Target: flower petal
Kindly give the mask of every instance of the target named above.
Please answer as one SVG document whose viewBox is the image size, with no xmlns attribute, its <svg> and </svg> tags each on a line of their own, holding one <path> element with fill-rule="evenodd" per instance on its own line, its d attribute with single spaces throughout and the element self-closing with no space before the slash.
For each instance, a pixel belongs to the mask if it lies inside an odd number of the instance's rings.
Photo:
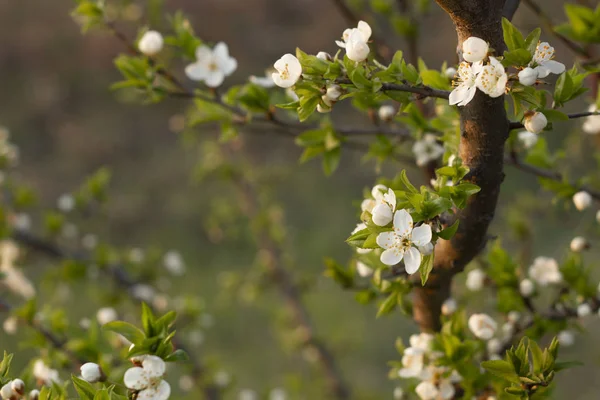
<svg viewBox="0 0 600 400">
<path fill-rule="evenodd" d="M 534 68 L 534 69 L 537 73 L 539 78 L 541 79 L 547 77 L 550 73 L 551 72 L 549 68 L 548 68 L 544 65 L 540 65 Z"/>
<path fill-rule="evenodd" d="M 169 383 L 163 380 L 157 386 L 140 391 L 137 396 L 136 400 L 166 400 L 170 397 L 171 389 Z"/>
<path fill-rule="evenodd" d="M 404 257 L 404 262 L 406 271 L 409 275 L 417 272 L 420 266 L 421 262 L 421 254 L 416 248 L 412 247 L 405 252 Z"/>
<path fill-rule="evenodd" d="M 460 103 L 463 102 L 466 97 L 467 97 L 469 88 L 465 85 L 460 85 L 455 88 L 450 94 L 449 99 L 449 104 L 451 105 L 455 105 Z"/>
<path fill-rule="evenodd" d="M 216 70 L 215 71 L 211 71 L 209 72 L 204 80 L 205 84 L 210 87 L 213 88 L 220 86 L 223 83 L 225 76 L 222 70 Z"/>
<path fill-rule="evenodd" d="M 197 63 L 189 64 L 185 69 L 185 74 L 189 79 L 197 81 L 201 81 L 205 79 L 208 73 L 208 71 L 204 64 L 199 62 L 195 62 Z"/>
<path fill-rule="evenodd" d="M 412 242 L 417 246 L 424 246 L 431 242 L 432 236 L 432 231 L 430 225 L 424 224 L 420 226 L 413 229 L 412 234 Z"/>
<path fill-rule="evenodd" d="M 382 253 L 380 258 L 381 262 L 389 266 L 392 266 L 397 264 L 401 261 L 403 257 L 403 253 L 398 249 L 394 248 L 390 249 L 388 249 L 383 252 Z"/>
<path fill-rule="evenodd" d="M 150 355 L 143 360 L 142 364 L 144 371 L 146 371 L 150 377 L 161 377 L 165 374 L 166 366 L 165 362 L 159 357 Z"/>
<path fill-rule="evenodd" d="M 393 217 L 393 211 L 390 206 L 386 203 L 381 203 L 374 207 L 372 214 L 372 219 L 373 223 L 379 226 L 386 226 L 392 221 Z"/>
<path fill-rule="evenodd" d="M 467 89 L 467 92 L 464 98 L 458 105 L 460 106 L 464 106 L 468 104 L 474 97 L 476 93 L 477 89 L 476 86 L 472 86 Z"/>
<path fill-rule="evenodd" d="M 376 239 L 376 244 L 385 249 L 390 249 L 395 243 L 395 237 L 394 232 L 389 231 L 387 232 L 383 232 L 378 235 Z"/>
<path fill-rule="evenodd" d="M 197 47 L 195 53 L 197 61 L 198 60 L 204 60 L 212 58 L 213 54 L 212 50 L 207 46 L 202 45 Z"/>
<path fill-rule="evenodd" d="M 346 46 L 345 42 L 337 40 L 334 42 L 341 48 L 345 48 Z"/>
<path fill-rule="evenodd" d="M 551 73 L 556 74 L 560 74 L 564 72 L 565 70 L 565 65 L 559 62 L 552 60 L 546 62 L 542 65 L 546 68 L 549 69 Z"/>
<path fill-rule="evenodd" d="M 410 214 L 406 210 L 402 209 L 397 211 L 394 215 L 394 222 L 393 222 L 395 233 L 399 235 L 404 236 L 408 235 L 411 231 L 413 227 L 413 220 Z"/>
<path fill-rule="evenodd" d="M 359 21 L 357 26 L 358 30 L 362 33 L 365 39 L 365 41 L 368 41 L 372 34 L 372 30 L 369 24 L 363 21 Z"/>
<path fill-rule="evenodd" d="M 144 369 L 140 367 L 134 367 L 129 369 L 125 372 L 123 380 L 126 387 L 130 389 L 136 390 L 140 390 L 145 388 L 149 385 L 149 381 L 148 376 Z"/>
</svg>

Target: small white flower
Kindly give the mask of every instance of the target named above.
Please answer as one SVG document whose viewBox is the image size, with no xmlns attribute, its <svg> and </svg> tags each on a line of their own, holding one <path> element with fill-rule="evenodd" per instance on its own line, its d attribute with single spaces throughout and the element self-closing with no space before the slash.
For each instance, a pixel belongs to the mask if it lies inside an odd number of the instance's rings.
<svg viewBox="0 0 600 400">
<path fill-rule="evenodd" d="M 560 283 L 562 280 L 562 276 L 557 262 L 554 258 L 540 256 L 535 258 L 533 265 L 530 266 L 528 273 L 531 279 L 541 286 L 545 286 L 552 284 Z"/>
<path fill-rule="evenodd" d="M 474 314 L 469 318 L 468 323 L 469 328 L 477 338 L 484 340 L 488 340 L 493 337 L 497 329 L 497 325 L 496 321 L 486 314 L 481 313 L 479 314 Z"/>
<path fill-rule="evenodd" d="M 402 388 L 400 387 L 395 387 L 393 393 L 393 399 L 396 400 L 402 400 L 404 397 L 404 392 Z"/>
<path fill-rule="evenodd" d="M 138 48 L 143 55 L 152 56 L 158 54 L 162 50 L 164 43 L 163 36 L 158 31 L 151 30 L 144 33 L 144 34 L 138 43 Z"/>
<path fill-rule="evenodd" d="M 274 66 L 277 71 L 272 73 L 272 78 L 276 85 L 283 88 L 289 88 L 294 85 L 300 78 L 302 74 L 302 67 L 299 60 L 294 55 L 287 53 L 275 62 Z"/>
<path fill-rule="evenodd" d="M 115 309 L 110 307 L 103 307 L 98 310 L 96 314 L 96 317 L 99 323 L 102 325 L 115 321 L 118 319 L 118 315 Z"/>
<path fill-rule="evenodd" d="M 587 303 L 581 303 L 583 304 L 579 304 L 577 308 L 577 316 L 581 318 L 589 316 L 591 314 L 592 310 L 591 306 Z"/>
<path fill-rule="evenodd" d="M 144 400 L 168 400 L 171 390 L 169 383 L 163 380 L 166 367 L 164 361 L 159 357 L 151 355 L 146 355 L 142 362 L 142 367 L 134 367 L 127 370 L 124 376 L 124 382 L 126 387 L 137 392 L 137 399 Z"/>
<path fill-rule="evenodd" d="M 368 266 L 362 262 L 361 261 L 357 261 L 356 266 L 356 270 L 360 277 L 368 277 L 372 275 L 373 274 L 373 270 Z"/>
<path fill-rule="evenodd" d="M 428 352 L 431 350 L 431 345 L 434 338 L 433 334 L 425 333 L 421 333 L 419 334 L 414 334 L 410 336 L 409 341 L 411 347 L 423 350 L 423 351 Z"/>
<path fill-rule="evenodd" d="M 395 212 L 393 219 L 393 224 L 394 230 L 390 232 L 383 232 L 378 235 L 376 241 L 379 246 L 385 249 L 382 253 L 380 258 L 382 263 L 389 265 L 396 265 L 404 258 L 405 269 L 408 274 L 413 274 L 419 269 L 421 262 L 421 253 L 417 248 L 425 245 L 431 242 L 432 236 L 431 227 L 426 224 L 413 228 L 413 220 L 410 214 L 406 210 L 402 209 Z"/>
<path fill-rule="evenodd" d="M 275 86 L 275 83 L 272 76 L 273 72 L 267 72 L 265 76 L 258 76 L 252 75 L 249 77 L 249 81 L 254 84 L 261 87 L 269 89 Z"/>
<path fill-rule="evenodd" d="M 584 122 L 582 126 L 582 129 L 585 133 L 595 135 L 600 133 L 600 114 L 596 115 L 593 115 L 586 117 Z M 588 109 L 589 112 L 598 112 L 596 104 L 592 104 Z"/>
<path fill-rule="evenodd" d="M 581 252 L 586 249 L 589 248 L 589 244 L 587 240 L 583 237 L 580 236 L 573 238 L 570 244 L 570 247 L 571 251 L 576 252 Z"/>
<path fill-rule="evenodd" d="M 196 50 L 196 62 L 188 65 L 185 69 L 186 75 L 191 79 L 197 81 L 203 81 L 209 87 L 214 88 L 220 86 L 226 77 L 232 74 L 237 68 L 237 60 L 229 55 L 228 46 L 223 42 L 218 42 L 213 49 L 203 45 L 199 46 Z"/>
<path fill-rule="evenodd" d="M 328 86 L 325 95 L 330 102 L 333 102 L 338 101 L 339 98 L 343 93 L 341 86 L 334 84 Z"/>
<path fill-rule="evenodd" d="M 368 44 L 369 39 L 372 33 L 371 27 L 365 21 L 359 21 L 357 28 L 347 29 L 344 32 L 342 37 L 344 41 L 336 41 L 337 45 L 342 48 L 345 48 L 348 58 L 353 61 L 358 62 L 364 61 L 367 58 L 370 51 Z"/>
<path fill-rule="evenodd" d="M 36 389 L 35 389 L 29 392 L 29 400 L 38 400 L 40 395 L 40 391 Z"/>
<path fill-rule="evenodd" d="M 532 133 L 537 134 L 543 131 L 543 129 L 547 126 L 548 122 L 546 117 L 543 113 L 539 112 L 535 112 L 532 114 L 526 115 L 523 122 L 524 126 L 526 130 Z"/>
<path fill-rule="evenodd" d="M 538 135 L 534 133 L 524 130 L 525 131 L 520 131 L 518 134 L 518 138 L 525 148 L 528 149 L 532 148 L 537 142 L 538 140 Z"/>
<path fill-rule="evenodd" d="M 586 209 L 591 206 L 593 200 L 591 196 L 588 192 L 584 191 L 580 191 L 574 194 L 572 199 L 575 206 L 579 211 L 584 211 L 582 210 Z"/>
<path fill-rule="evenodd" d="M 333 60 L 332 56 L 328 53 L 327 52 L 319 51 L 316 56 L 317 58 L 322 60 L 325 61 L 331 61 Z"/>
<path fill-rule="evenodd" d="M 521 317 L 521 313 L 515 310 L 511 311 L 507 314 L 507 318 L 509 322 L 515 324 L 519 321 Z"/>
<path fill-rule="evenodd" d="M 91 383 L 95 383 L 103 380 L 104 375 L 99 365 L 95 363 L 84 363 L 80 368 L 81 375 L 84 380 Z"/>
<path fill-rule="evenodd" d="M 487 42 L 482 39 L 475 37 L 470 37 L 462 43 L 462 55 L 465 61 L 473 63 L 478 62 L 484 60 L 487 56 L 489 50 L 489 46 Z"/>
<path fill-rule="evenodd" d="M 43 360 L 39 359 L 34 362 L 32 372 L 33 376 L 38 380 L 43 382 L 48 385 L 52 385 L 52 382 L 60 383 L 59 375 L 57 370 L 52 369 L 45 364 Z"/>
<path fill-rule="evenodd" d="M 439 393 L 438 389 L 434 383 L 428 381 L 424 381 L 419 383 L 415 389 L 416 394 L 418 395 L 421 400 L 437 400 Z"/>
<path fill-rule="evenodd" d="M 193 388 L 195 383 L 193 377 L 189 375 L 182 375 L 179 380 L 179 387 L 182 391 L 186 392 L 190 392 Z"/>
<path fill-rule="evenodd" d="M 58 198 L 57 202 L 57 206 L 59 210 L 66 213 L 72 211 L 75 205 L 75 200 L 73 196 L 69 194 L 63 194 Z"/>
<path fill-rule="evenodd" d="M 163 263 L 165 267 L 172 275 L 179 276 L 185 274 L 185 269 L 186 269 L 184 261 L 179 252 L 172 250 L 164 254 Z"/>
<path fill-rule="evenodd" d="M 559 340 L 560 345 L 567 347 L 568 347 L 572 346 L 575 342 L 575 338 L 573 332 L 572 332 L 568 330 L 564 330 L 560 332 L 559 332 L 557 336 L 558 342 Z"/>
<path fill-rule="evenodd" d="M 444 152 L 444 147 L 437 142 L 437 138 L 434 134 L 426 133 L 422 139 L 414 143 L 412 150 L 415 155 L 416 159 L 416 164 L 419 166 L 425 166 L 430 162 L 436 160 L 442 156 Z"/>
<path fill-rule="evenodd" d="M 458 71 L 458 78 L 454 83 L 456 87 L 451 91 L 449 98 L 449 105 L 465 106 L 472 100 L 475 95 L 477 89 L 476 82 L 477 76 L 481 71 L 483 67 L 481 63 L 479 62 L 472 65 L 466 62 L 462 62 L 459 66 Z"/>
<path fill-rule="evenodd" d="M 83 247 L 87 249 L 88 250 L 92 250 L 96 247 L 98 243 L 98 239 L 96 235 L 92 234 L 85 234 L 81 239 Z"/>
<path fill-rule="evenodd" d="M 502 349 L 502 343 L 499 339 L 495 338 L 491 338 L 487 343 L 487 350 L 489 354 L 499 354 Z"/>
<path fill-rule="evenodd" d="M 342 48 L 346 48 L 346 44 L 350 39 L 351 34 L 355 31 L 361 32 L 364 42 L 367 42 L 372 34 L 372 30 L 369 24 L 363 21 L 359 21 L 357 28 L 352 28 L 346 29 L 343 33 L 342 37 L 343 41 L 336 41 L 337 45 Z"/>
<path fill-rule="evenodd" d="M 534 70 L 536 71 L 539 78 L 546 78 L 550 73 L 559 74 L 563 73 L 565 70 L 565 65 L 559 62 L 553 60 L 555 51 L 547 42 L 540 42 L 537 47 L 530 66 L 535 66 Z"/>
<path fill-rule="evenodd" d="M 317 104 L 317 106 L 316 108 L 317 112 L 324 114 L 326 113 L 330 113 L 332 110 L 331 106 L 326 104 Z"/>
<path fill-rule="evenodd" d="M 393 218 L 393 214 L 396 206 L 396 197 L 394 191 L 389 188 L 387 193 L 383 195 L 382 201 L 379 201 L 377 205 L 373 208 L 372 213 L 372 219 L 375 224 L 379 226 L 385 226 L 391 222 Z"/>
<path fill-rule="evenodd" d="M 257 394 L 254 390 L 248 389 L 241 389 L 238 395 L 238 400 L 255 400 L 259 399 Z"/>
<path fill-rule="evenodd" d="M 10 335 L 14 335 L 17 331 L 18 327 L 18 320 L 15 316 L 11 316 L 7 318 L 6 318 L 3 323 L 3 329 L 6 333 Z"/>
<path fill-rule="evenodd" d="M 231 382 L 231 378 L 230 374 L 225 371 L 218 371 L 215 375 L 214 380 L 218 387 L 223 387 L 227 386 Z"/>
<path fill-rule="evenodd" d="M 441 308 L 442 314 L 447 316 L 452 314 L 457 311 L 458 305 L 454 298 L 448 298 L 443 303 Z"/>
<path fill-rule="evenodd" d="M 473 269 L 467 274 L 466 285 L 467 289 L 474 291 L 479 291 L 483 288 L 485 279 L 485 273 L 480 269 Z"/>
<path fill-rule="evenodd" d="M 446 69 L 444 74 L 447 78 L 451 79 L 455 77 L 457 73 L 457 69 L 453 67 L 450 67 Z"/>
<path fill-rule="evenodd" d="M 139 283 L 132 286 L 131 289 L 131 293 L 133 297 L 139 300 L 144 302 L 149 303 L 153 302 L 156 292 L 155 290 L 151 285 Z"/>
<path fill-rule="evenodd" d="M 506 85 L 508 81 L 508 77 L 502 64 L 494 57 L 489 57 L 490 61 L 490 64 L 483 66 L 481 71 L 476 78 L 476 84 L 477 88 L 491 97 L 494 98 L 498 97 L 504 94 L 506 90 Z"/>
<path fill-rule="evenodd" d="M 390 105 L 382 105 L 378 110 L 378 116 L 381 121 L 390 122 L 394 117 L 396 113 L 396 111 L 394 107 Z"/>
<path fill-rule="evenodd" d="M 530 86 L 536 83 L 538 76 L 538 72 L 532 68 L 528 67 L 526 67 L 518 73 L 519 82 L 523 85 L 526 86 Z"/>
<path fill-rule="evenodd" d="M 409 347 L 404 350 L 402 360 L 402 368 L 398 372 L 399 377 L 404 378 L 408 378 L 417 377 L 421 374 L 424 367 L 424 360 L 425 352 L 423 349 L 414 347 Z"/>
<path fill-rule="evenodd" d="M 18 213 L 14 215 L 12 223 L 13 223 L 14 228 L 25 231 L 30 230 L 32 225 L 32 221 L 30 215 L 26 213 Z"/>
<path fill-rule="evenodd" d="M 11 388 L 14 393 L 16 393 L 21 396 L 25 394 L 25 384 L 23 380 L 19 379 L 13 379 L 11 383 Z"/>
<path fill-rule="evenodd" d="M 11 385 L 12 381 L 8 381 L 0 390 L 0 395 L 2 399 L 10 400 L 16 398 L 17 394 L 12 390 Z"/>
</svg>

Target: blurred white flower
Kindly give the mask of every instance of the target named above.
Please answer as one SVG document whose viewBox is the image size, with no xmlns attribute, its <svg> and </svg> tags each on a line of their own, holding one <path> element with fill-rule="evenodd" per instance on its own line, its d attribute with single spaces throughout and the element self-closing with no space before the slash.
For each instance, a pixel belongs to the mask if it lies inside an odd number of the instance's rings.
<svg viewBox="0 0 600 400">
<path fill-rule="evenodd" d="M 400 387 L 395 387 L 393 393 L 393 399 L 396 400 L 402 400 L 404 397 L 404 392 L 402 388 Z"/>
<path fill-rule="evenodd" d="M 492 338 L 486 343 L 488 353 L 491 355 L 492 354 L 499 354 L 502 349 L 502 344 L 500 340 L 496 338 Z"/>
<path fill-rule="evenodd" d="M 168 400 L 171 390 L 169 383 L 163 380 L 166 368 L 165 362 L 161 358 L 152 355 L 148 355 L 143 358 L 142 367 L 132 367 L 126 371 L 123 379 L 126 387 L 137 392 L 137 399 L 150 400 Z"/>
<path fill-rule="evenodd" d="M 591 314 L 592 310 L 591 306 L 587 303 L 581 303 L 583 304 L 579 304 L 577 308 L 577 313 L 578 317 L 582 317 L 581 318 L 589 316 Z"/>
<path fill-rule="evenodd" d="M 356 264 L 356 270 L 360 277 L 368 277 L 372 275 L 373 273 L 373 269 L 372 269 L 361 261 L 357 261 Z"/>
<path fill-rule="evenodd" d="M 521 313 L 515 310 L 512 310 L 514 311 L 510 311 L 507 315 L 507 318 L 509 322 L 514 324 L 518 322 L 519 321 L 521 317 Z"/>
<path fill-rule="evenodd" d="M 530 132 L 537 134 L 543 131 L 543 130 L 547 125 L 548 122 L 546 117 L 543 113 L 539 112 L 534 112 L 534 113 L 526 115 L 523 122 L 525 129 Z"/>
<path fill-rule="evenodd" d="M 337 85 L 338 84 L 328 85 L 325 95 L 330 102 L 334 102 L 339 100 L 339 98 L 343 93 L 341 86 Z"/>
<path fill-rule="evenodd" d="M 15 243 L 9 240 L 0 241 L 0 256 L 1 260 L 0 265 L 0 270 L 4 275 L 0 282 L 1 285 L 16 294 L 26 299 L 29 299 L 35 296 L 36 292 L 34 285 L 30 281 L 16 265 L 16 262 L 19 257 L 19 248 Z"/>
<path fill-rule="evenodd" d="M 580 191 L 576 193 L 573 196 L 572 200 L 575 206 L 579 211 L 584 211 L 582 210 L 586 209 L 591 206 L 593 200 L 591 195 L 587 192 L 585 191 Z"/>
<path fill-rule="evenodd" d="M 300 78 L 302 74 L 302 67 L 298 59 L 293 55 L 288 53 L 282 56 L 280 59 L 275 62 L 274 66 L 277 71 L 272 73 L 272 79 L 277 86 L 284 88 L 289 88 L 294 85 Z"/>
<path fill-rule="evenodd" d="M 249 77 L 249 81 L 254 84 L 261 87 L 266 88 L 271 88 L 275 86 L 275 83 L 273 79 L 272 74 L 275 73 L 271 70 L 267 72 L 265 76 L 258 76 L 252 75 Z"/>
<path fill-rule="evenodd" d="M 212 88 L 220 86 L 226 77 L 232 74 L 237 68 L 237 60 L 229 55 L 228 46 L 223 42 L 218 42 L 213 49 L 203 45 L 199 46 L 196 50 L 196 62 L 188 65 L 185 70 L 186 75 L 191 79 L 197 81 L 202 81 L 208 86 Z"/>
<path fill-rule="evenodd" d="M 486 275 L 481 269 L 477 268 L 468 272 L 466 282 L 466 286 L 468 290 L 475 291 L 480 291 L 484 286 L 485 279 Z"/>
<path fill-rule="evenodd" d="M 238 400 L 255 400 L 259 399 L 257 394 L 254 390 L 248 389 L 241 389 L 238 395 Z"/>
<path fill-rule="evenodd" d="M 567 347 L 572 346 L 575 342 L 575 338 L 573 332 L 572 332 L 568 330 L 564 330 L 560 332 L 559 332 L 557 336 L 558 342 L 559 340 L 560 345 Z"/>
<path fill-rule="evenodd" d="M 96 314 L 97 321 L 98 321 L 100 325 L 103 325 L 117 320 L 118 319 L 118 315 L 115 309 L 111 307 L 103 307 L 98 310 Z"/>
<path fill-rule="evenodd" d="M 451 79 L 455 77 L 457 73 L 457 69 L 453 67 L 448 67 L 445 71 L 444 73 L 447 78 Z"/>
<path fill-rule="evenodd" d="M 46 385 L 50 385 L 54 382 L 61 384 L 60 381 L 58 371 L 51 368 L 46 365 L 43 360 L 39 359 L 34 362 L 32 372 L 33 376 L 38 380 L 45 383 Z"/>
<path fill-rule="evenodd" d="M 582 129 L 585 133 L 595 135 L 600 133 L 600 114 L 596 115 L 593 115 L 586 117 L 584 122 L 582 126 Z M 588 109 L 589 112 L 598 112 L 596 104 L 591 104 Z"/>
<path fill-rule="evenodd" d="M 554 258 L 540 256 L 535 258 L 533 265 L 530 266 L 528 273 L 530 278 L 541 286 L 545 286 L 552 284 L 560 283 L 562 280 L 562 276 L 557 262 Z"/>
<path fill-rule="evenodd" d="M 75 201 L 74 197 L 70 194 L 62 194 L 57 200 L 57 206 L 59 210 L 66 213 L 72 211 L 75 206 Z"/>
<path fill-rule="evenodd" d="M 186 270 L 184 261 L 180 253 L 176 251 L 172 250 L 165 253 L 163 259 L 163 263 L 165 267 L 172 275 L 179 276 L 184 275 Z"/>
<path fill-rule="evenodd" d="M 18 395 L 22 397 L 25 393 L 25 384 L 23 380 L 19 379 L 13 379 L 10 384 L 12 391 Z"/>
<path fill-rule="evenodd" d="M 484 60 L 487 56 L 489 50 L 489 46 L 487 42 L 480 38 L 476 37 L 470 37 L 464 41 L 462 45 L 462 56 L 465 61 L 473 63 L 478 62 Z"/>
<path fill-rule="evenodd" d="M 420 376 L 424 366 L 424 362 L 425 350 L 419 348 L 413 347 L 409 347 L 404 350 L 401 362 L 402 362 L 402 368 L 398 371 L 398 375 L 403 378 L 411 378 Z"/>
<path fill-rule="evenodd" d="M 469 328 L 477 338 L 484 340 L 488 340 L 493 337 L 497 329 L 497 325 L 496 321 L 486 314 L 480 313 L 478 314 L 474 314 L 469 318 L 468 323 Z"/>
<path fill-rule="evenodd" d="M 416 164 L 421 167 L 426 165 L 429 163 L 438 159 L 443 155 L 444 151 L 444 147 L 438 143 L 436 135 L 430 133 L 426 133 L 421 140 L 416 141 L 413 146 L 412 149 L 416 159 Z"/>
<path fill-rule="evenodd" d="M 532 148 L 537 142 L 538 140 L 538 135 L 534 133 L 524 130 L 525 131 L 520 131 L 518 134 L 518 138 L 525 148 L 528 149 Z"/>
<path fill-rule="evenodd" d="M 406 210 L 402 209 L 395 212 L 393 219 L 393 224 L 394 230 L 390 232 L 383 232 L 378 235 L 376 241 L 379 246 L 385 249 L 380 256 L 381 262 L 387 265 L 397 265 L 403 258 L 407 274 L 413 274 L 419 269 L 421 262 L 421 252 L 417 249 L 431 242 L 432 236 L 431 227 L 426 224 L 413 228 L 413 220 L 410 214 Z"/>
<path fill-rule="evenodd" d="M 214 379 L 215 382 L 218 386 L 223 387 L 227 386 L 231 382 L 231 378 L 230 374 L 225 371 L 219 371 L 215 374 Z"/>
<path fill-rule="evenodd" d="M 144 34 L 138 43 L 138 48 L 143 55 L 152 56 L 157 54 L 163 49 L 164 42 L 162 34 L 153 30 L 151 30 L 144 33 Z"/>
<path fill-rule="evenodd" d="M 139 283 L 134 285 L 131 289 L 132 296 L 137 299 L 144 302 L 148 303 L 152 303 L 156 294 L 155 290 L 151 285 Z"/>
<path fill-rule="evenodd" d="M 483 66 L 476 79 L 476 84 L 477 88 L 491 97 L 494 98 L 501 96 L 506 92 L 506 85 L 508 81 L 508 77 L 502 64 L 494 57 L 489 57 L 490 61 L 488 65 Z"/>
<path fill-rule="evenodd" d="M 193 377 L 189 375 L 182 375 L 179 380 L 179 387 L 182 391 L 187 392 L 191 391 L 193 388 L 195 383 Z"/>
<path fill-rule="evenodd" d="M 319 51 L 316 56 L 317 58 L 322 60 L 325 61 L 333 61 L 333 60 L 332 56 L 328 53 L 323 51 Z"/>
<path fill-rule="evenodd" d="M 19 230 L 27 231 L 31 229 L 32 223 L 31 216 L 26 213 L 18 213 L 13 216 L 13 218 L 12 223 L 14 227 L 15 228 Z"/>
<path fill-rule="evenodd" d="M 378 116 L 381 121 L 389 122 L 392 121 L 396 113 L 396 111 L 394 107 L 390 105 L 382 105 L 378 110 Z"/>
<path fill-rule="evenodd" d="M 284 389 L 280 388 L 273 388 L 269 393 L 269 400 L 285 400 L 288 398 L 286 393 Z"/>
<path fill-rule="evenodd" d="M 520 282 L 519 286 L 519 290 L 522 296 L 527 297 L 531 296 L 534 292 L 535 288 L 533 281 L 529 279 L 524 279 Z"/>
<path fill-rule="evenodd" d="M 448 298 L 443 303 L 441 308 L 442 314 L 447 316 L 453 314 L 458 309 L 458 305 L 455 299 L 453 298 Z"/>
<path fill-rule="evenodd" d="M 85 234 L 82 239 L 82 246 L 88 250 L 92 250 L 96 247 L 98 243 L 98 239 L 96 235 L 92 234 Z"/>
<path fill-rule="evenodd" d="M 3 325 L 3 330 L 4 330 L 6 334 L 13 335 L 17 332 L 18 328 L 18 320 L 15 316 L 10 316 L 4 320 Z"/>
<path fill-rule="evenodd" d="M 570 247 L 571 251 L 576 252 L 581 252 L 589 248 L 589 244 L 587 240 L 583 237 L 579 236 L 574 238 L 573 238 L 570 244 Z"/>
</svg>

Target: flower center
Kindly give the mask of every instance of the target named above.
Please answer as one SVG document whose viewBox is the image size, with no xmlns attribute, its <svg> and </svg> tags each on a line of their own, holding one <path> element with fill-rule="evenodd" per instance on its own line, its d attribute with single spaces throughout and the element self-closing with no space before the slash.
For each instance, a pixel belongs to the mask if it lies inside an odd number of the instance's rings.
<svg viewBox="0 0 600 400">
<path fill-rule="evenodd" d="M 217 64 L 213 61 L 214 62 L 209 63 L 208 67 L 210 71 L 214 72 L 218 70 L 218 68 Z"/>
<path fill-rule="evenodd" d="M 286 62 L 284 70 L 280 72 L 280 77 L 284 80 L 285 80 L 289 79 L 290 75 L 289 70 L 289 64 L 287 63 Z"/>
</svg>

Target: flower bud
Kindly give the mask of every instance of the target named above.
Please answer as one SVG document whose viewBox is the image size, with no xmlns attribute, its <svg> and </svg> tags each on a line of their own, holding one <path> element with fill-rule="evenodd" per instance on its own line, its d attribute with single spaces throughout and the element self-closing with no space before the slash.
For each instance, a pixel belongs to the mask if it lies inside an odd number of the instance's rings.
<svg viewBox="0 0 600 400">
<path fill-rule="evenodd" d="M 452 79 L 456 76 L 457 72 L 457 69 L 452 67 L 448 67 L 445 72 L 445 76 L 450 79 Z"/>
<path fill-rule="evenodd" d="M 327 87 L 326 95 L 325 96 L 332 102 L 333 102 L 337 101 L 342 94 L 342 90 L 341 86 L 337 85 L 331 85 Z"/>
<path fill-rule="evenodd" d="M 16 394 L 11 387 L 12 381 L 8 381 L 0 390 L 0 395 L 2 399 L 11 400 L 15 398 Z"/>
<path fill-rule="evenodd" d="M 591 205 L 592 201 L 592 198 L 590 194 L 584 191 L 580 191 L 575 194 L 572 199 L 575 206 L 579 211 L 581 211 L 587 208 Z"/>
<path fill-rule="evenodd" d="M 333 60 L 332 56 L 329 53 L 321 51 L 317 53 L 316 57 L 324 61 L 333 61 Z"/>
<path fill-rule="evenodd" d="M 98 310 L 96 315 L 98 322 L 102 325 L 109 323 L 118 319 L 118 317 L 117 313 L 115 309 L 110 307 L 103 307 Z"/>
<path fill-rule="evenodd" d="M 570 244 L 570 247 L 571 251 L 578 253 L 589 248 L 589 244 L 585 238 L 580 236 L 573 238 Z"/>
<path fill-rule="evenodd" d="M 463 42 L 462 48 L 463 52 L 462 56 L 465 61 L 473 63 L 476 62 L 481 61 L 486 58 L 489 50 L 489 46 L 487 42 L 480 38 L 474 37 L 470 37 Z"/>
<path fill-rule="evenodd" d="M 527 67 L 518 73 L 519 82 L 523 85 L 526 86 L 530 86 L 536 83 L 538 76 L 537 72 L 533 68 Z"/>
<path fill-rule="evenodd" d="M 443 303 L 441 308 L 442 314 L 447 316 L 452 314 L 457 311 L 458 306 L 456 300 L 452 298 L 448 298 Z"/>
<path fill-rule="evenodd" d="M 395 109 L 393 106 L 389 105 L 384 105 L 379 108 L 378 113 L 379 119 L 386 122 L 390 122 L 394 117 L 396 113 Z"/>
<path fill-rule="evenodd" d="M 162 35 L 156 31 L 151 30 L 146 32 L 138 42 L 138 48 L 144 55 L 148 56 L 152 56 L 158 54 L 162 50 L 164 42 Z"/>
<path fill-rule="evenodd" d="M 330 108 L 332 107 L 333 103 L 329 98 L 327 95 L 323 95 L 322 94 L 321 99 L 326 106 Z"/>
<path fill-rule="evenodd" d="M 362 62 L 368 57 L 370 50 L 369 46 L 365 38 L 364 34 L 357 29 L 353 29 L 349 36 L 345 46 L 347 55 L 350 60 L 357 62 Z"/>
<path fill-rule="evenodd" d="M 39 390 L 35 389 L 29 392 L 29 400 L 38 400 L 40 395 L 40 394 Z"/>
<path fill-rule="evenodd" d="M 404 392 L 402 388 L 400 387 L 396 387 L 393 392 L 393 399 L 396 400 L 402 400 L 404 397 Z"/>
<path fill-rule="evenodd" d="M 319 113 L 328 113 L 332 111 L 331 107 L 330 106 L 318 104 L 316 108 Z"/>
<path fill-rule="evenodd" d="M 575 340 L 574 335 L 571 331 L 566 330 L 562 330 L 564 331 L 559 332 L 557 336 L 558 342 L 559 340 L 560 345 L 567 347 L 571 346 L 574 344 Z"/>
<path fill-rule="evenodd" d="M 526 149 L 530 149 L 532 147 L 536 144 L 538 140 L 538 136 L 534 133 L 524 130 L 525 131 L 520 131 L 518 134 L 518 138 L 519 140 L 523 145 Z"/>
<path fill-rule="evenodd" d="M 533 282 L 529 279 L 524 279 L 520 282 L 519 286 L 519 290 L 522 296 L 526 297 L 530 297 L 534 292 L 535 287 L 534 286 Z"/>
<path fill-rule="evenodd" d="M 361 261 L 357 261 L 356 266 L 356 270 L 360 277 L 368 277 L 372 275 L 373 273 L 373 269 L 372 269 Z"/>
<path fill-rule="evenodd" d="M 477 338 L 484 340 L 490 340 L 494 335 L 497 329 L 497 325 L 496 321 L 486 314 L 480 313 L 480 314 L 472 314 L 468 321 L 468 327 Z"/>
<path fill-rule="evenodd" d="M 391 208 L 386 204 L 379 204 L 374 207 L 372 214 L 372 219 L 375 224 L 379 226 L 385 226 L 391 222 L 393 218 L 393 212 Z"/>
<path fill-rule="evenodd" d="M 11 382 L 11 387 L 12 391 L 22 396 L 25 392 L 25 384 L 23 380 L 20 379 L 16 379 Z"/>
<path fill-rule="evenodd" d="M 583 304 L 578 305 L 577 310 L 577 316 L 581 318 L 589 316 L 591 314 L 592 310 L 590 305 L 586 303 L 581 303 Z"/>
<path fill-rule="evenodd" d="M 548 122 L 546 117 L 543 113 L 539 112 L 534 112 L 533 114 L 527 115 L 524 119 L 524 126 L 527 131 L 537 134 L 541 132 L 546 126 Z"/>
<path fill-rule="evenodd" d="M 104 374 L 102 370 L 98 364 L 92 363 L 84 363 L 80 368 L 82 378 L 86 381 L 90 383 L 95 383 L 104 380 Z"/>
<path fill-rule="evenodd" d="M 521 313 L 517 311 L 513 310 L 508 313 L 507 318 L 510 323 L 516 324 L 519 320 L 521 317 Z"/>
<path fill-rule="evenodd" d="M 479 269 L 475 269 L 470 271 L 467 275 L 466 284 L 467 289 L 474 291 L 479 291 L 484 287 L 485 273 Z"/>
<path fill-rule="evenodd" d="M 502 344 L 500 340 L 496 338 L 491 338 L 487 343 L 487 350 L 489 354 L 499 354 L 502 349 Z"/>
</svg>

